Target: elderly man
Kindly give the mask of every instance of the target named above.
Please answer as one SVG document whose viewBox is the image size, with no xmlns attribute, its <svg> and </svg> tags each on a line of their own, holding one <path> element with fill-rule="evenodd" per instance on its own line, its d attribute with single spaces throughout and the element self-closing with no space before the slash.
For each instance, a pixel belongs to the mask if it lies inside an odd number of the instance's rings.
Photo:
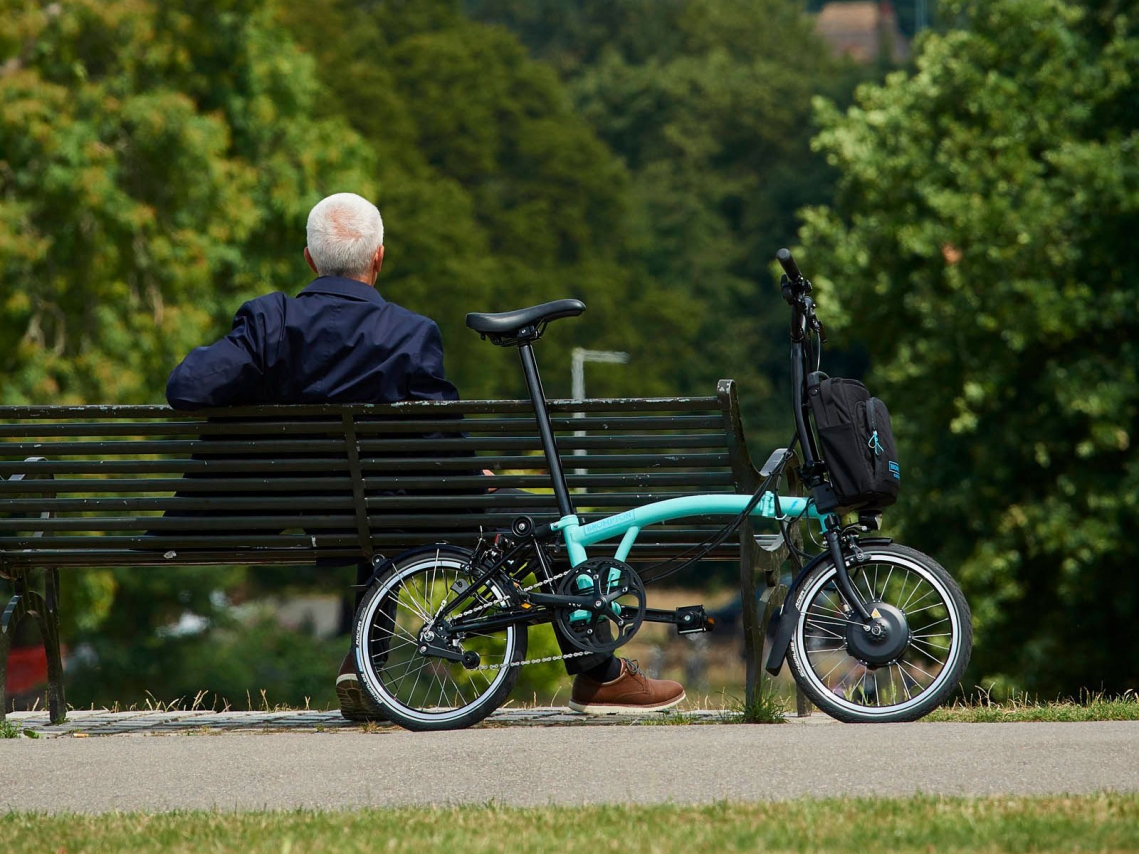
<svg viewBox="0 0 1139 854">
<path fill-rule="evenodd" d="M 317 278 L 294 299 L 276 292 L 248 301 L 237 311 L 231 332 L 213 344 L 195 349 L 170 375 L 166 397 L 173 408 L 191 409 L 242 404 L 335 403 L 387 403 L 411 400 L 458 400 L 456 388 L 444 377 L 441 335 L 436 323 L 384 299 L 374 288 L 384 259 L 383 224 L 378 208 L 357 194 L 341 193 L 322 199 L 308 215 L 305 259 Z M 685 698 L 679 683 L 648 679 L 631 663 L 608 655 L 567 659 L 567 672 L 576 676 L 570 706 L 586 713 L 607 713 L 669 708 Z M 343 716 L 355 720 L 377 719 L 383 716 L 360 691 L 351 651 L 345 658 L 335 682 Z M 357 585 L 366 585 L 372 571 L 368 562 L 359 562 Z M 572 648 L 561 638 L 565 652 Z"/>
</svg>

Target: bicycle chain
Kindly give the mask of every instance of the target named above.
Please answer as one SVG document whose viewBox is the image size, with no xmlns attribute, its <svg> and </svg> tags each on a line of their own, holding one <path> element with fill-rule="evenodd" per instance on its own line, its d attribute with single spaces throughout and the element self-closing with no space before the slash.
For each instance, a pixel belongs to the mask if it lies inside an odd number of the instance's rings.
<svg viewBox="0 0 1139 854">
<path fill-rule="evenodd" d="M 545 584 L 550 584 L 571 573 L 575 570 L 572 568 L 551 577 L 545 581 L 539 581 L 532 585 L 519 588 L 519 592 L 525 593 L 535 589 Z M 451 617 L 452 622 L 468 615 L 480 612 L 496 605 L 500 605 L 500 602 L 488 602 L 488 603 L 477 605 Z"/>
<path fill-rule="evenodd" d="M 589 651 L 579 651 L 560 655 L 549 656 L 504 664 L 495 664 L 479 665 L 475 670 L 500 670 L 510 667 L 520 667 L 525 665 L 545 663 L 590 655 Z M 549 578 L 545 581 L 539 581 L 532 585 L 520 588 L 520 592 L 528 592 L 539 587 L 544 584 L 551 584 L 571 573 L 575 570 L 572 568 Z M 475 606 L 460 613 L 452 618 L 456 620 L 465 616 L 482 611 L 499 604 L 499 602 L 491 602 Z"/>
<path fill-rule="evenodd" d="M 524 665 L 544 663 L 595 654 L 587 651 L 579 651 L 560 655 L 543 657 L 504 664 L 499 664 L 479 665 L 475 670 L 499 670 L 510 667 L 519 667 Z"/>
</svg>

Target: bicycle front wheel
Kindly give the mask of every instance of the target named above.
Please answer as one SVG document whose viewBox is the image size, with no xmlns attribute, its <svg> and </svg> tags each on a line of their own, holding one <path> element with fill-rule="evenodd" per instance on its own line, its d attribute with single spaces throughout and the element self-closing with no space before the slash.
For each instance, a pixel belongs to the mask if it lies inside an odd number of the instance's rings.
<svg viewBox="0 0 1139 854">
<path fill-rule="evenodd" d="M 890 722 L 918 720 L 944 701 L 957 687 L 972 650 L 972 624 L 968 604 L 954 579 L 933 559 L 912 549 L 892 544 L 863 546 L 868 561 L 847 568 L 852 582 L 872 613 L 877 615 L 885 631 L 876 636 L 868 632 L 842 595 L 836 583 L 836 568 L 829 560 L 817 566 L 805 579 L 796 598 L 798 616 L 789 652 L 789 663 L 796 682 L 818 707 L 836 719 L 847 722 Z"/>
<path fill-rule="evenodd" d="M 518 680 L 519 664 L 526 654 L 527 628 L 516 623 L 491 632 L 457 636 L 463 653 L 478 653 L 475 666 L 419 653 L 419 632 L 449 602 L 461 598 L 454 615 L 473 612 L 489 616 L 507 603 L 504 582 L 492 579 L 476 589 L 470 587 L 470 552 L 452 547 L 441 547 L 400 559 L 372 585 L 357 612 L 355 630 L 357 669 L 362 687 L 393 722 L 413 731 L 460 729 L 483 720 L 504 701 Z"/>
</svg>

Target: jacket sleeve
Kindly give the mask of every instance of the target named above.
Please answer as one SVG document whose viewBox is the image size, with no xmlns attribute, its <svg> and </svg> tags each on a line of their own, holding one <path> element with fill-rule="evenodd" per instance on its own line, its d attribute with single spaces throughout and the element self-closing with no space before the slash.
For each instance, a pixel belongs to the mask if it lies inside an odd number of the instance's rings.
<svg viewBox="0 0 1139 854">
<path fill-rule="evenodd" d="M 270 360 L 265 348 L 275 346 L 273 342 L 281 336 L 272 334 L 272 312 L 265 297 L 245 303 L 236 313 L 230 333 L 211 345 L 195 348 L 174 370 L 168 380 L 166 391 L 167 402 L 175 409 L 190 410 L 256 402 L 259 382 L 264 377 Z"/>
<path fill-rule="evenodd" d="M 411 358 L 411 367 L 407 379 L 409 400 L 458 400 L 459 396 L 456 388 L 444 375 L 442 340 L 438 325 L 428 319 L 424 324 L 421 333 L 416 336 L 416 351 Z"/>
</svg>

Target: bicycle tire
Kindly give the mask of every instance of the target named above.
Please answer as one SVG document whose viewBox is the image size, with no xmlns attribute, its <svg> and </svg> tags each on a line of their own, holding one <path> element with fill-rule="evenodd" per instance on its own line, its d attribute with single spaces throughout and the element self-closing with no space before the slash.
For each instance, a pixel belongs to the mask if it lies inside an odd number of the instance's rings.
<svg viewBox="0 0 1139 854">
<path fill-rule="evenodd" d="M 873 663 L 858 655 L 871 646 L 851 634 L 864 629 L 837 589 L 835 565 L 828 559 L 806 576 L 796 597 L 797 616 L 788 659 L 794 679 L 816 706 L 839 721 L 855 723 L 914 721 L 926 715 L 955 692 L 972 651 L 972 626 L 970 609 L 956 581 L 933 558 L 904 546 L 892 544 L 863 546 L 867 561 L 848 568 L 851 580 L 870 607 L 885 605 L 903 614 L 905 631 L 899 634 L 900 651 L 888 661 Z"/>
<path fill-rule="evenodd" d="M 494 632 L 461 639 L 463 651 L 479 652 L 480 666 L 475 669 L 438 657 L 425 657 L 418 652 L 418 632 L 444 601 L 455 598 L 456 582 L 471 578 L 470 551 L 453 547 L 441 546 L 399 558 L 369 589 L 357 611 L 354 635 L 357 671 L 361 686 L 392 722 L 412 731 L 458 730 L 480 722 L 500 706 L 514 688 L 527 647 L 527 628 L 519 623 Z M 504 582 L 492 579 L 460 605 L 455 613 L 474 607 L 489 611 L 505 599 Z"/>
</svg>

